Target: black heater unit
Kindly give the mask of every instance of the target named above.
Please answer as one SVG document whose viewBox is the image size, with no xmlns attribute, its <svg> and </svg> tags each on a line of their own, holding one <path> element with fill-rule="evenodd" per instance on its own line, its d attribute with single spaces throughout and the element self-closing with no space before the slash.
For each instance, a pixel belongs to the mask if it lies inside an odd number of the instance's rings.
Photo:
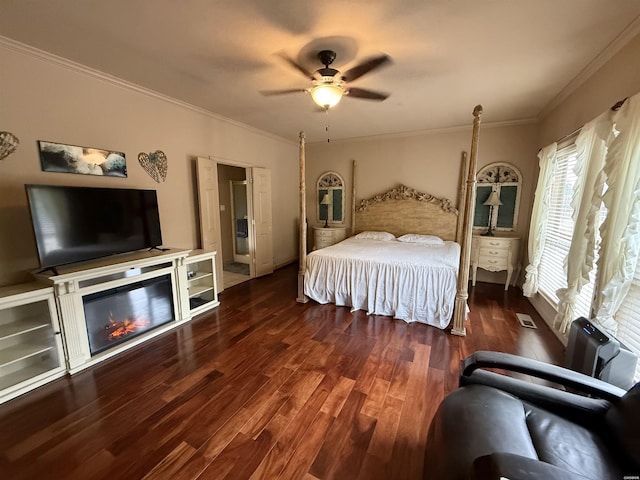
<svg viewBox="0 0 640 480">
<path fill-rule="evenodd" d="M 568 343 L 566 351 L 565 366 L 571 369 L 597 378 L 627 390 L 633 385 L 633 376 L 636 368 L 637 356 L 614 337 L 599 329 L 583 316 L 571 323 Z"/>
</svg>

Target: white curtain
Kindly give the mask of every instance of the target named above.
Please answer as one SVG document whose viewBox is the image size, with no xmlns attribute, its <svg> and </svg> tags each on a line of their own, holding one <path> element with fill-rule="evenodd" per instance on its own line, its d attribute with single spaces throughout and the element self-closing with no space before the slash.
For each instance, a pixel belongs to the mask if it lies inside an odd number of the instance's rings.
<svg viewBox="0 0 640 480">
<path fill-rule="evenodd" d="M 523 294 L 528 297 L 535 295 L 538 290 L 538 276 L 540 261 L 544 246 L 547 222 L 547 214 L 551 190 L 551 181 L 555 171 L 556 161 L 557 143 L 554 143 L 541 149 L 538 154 L 540 170 L 535 194 L 530 226 L 528 246 L 528 255 L 530 264 L 526 268 L 525 282 L 523 286 Z"/>
<path fill-rule="evenodd" d="M 619 133 L 611 143 L 604 168 L 607 179 L 608 188 L 602 199 L 609 213 L 600 230 L 602 241 L 598 266 L 599 270 L 595 302 L 596 319 L 598 323 L 615 335 L 617 328 L 614 316 L 627 293 L 633 277 L 640 249 L 640 94 L 636 94 L 625 102 L 614 117 L 615 128 Z"/>
<path fill-rule="evenodd" d="M 575 316 L 574 311 L 577 297 L 583 286 L 589 282 L 589 275 L 593 268 L 596 248 L 597 229 L 599 228 L 599 214 L 605 182 L 604 168 L 608 142 L 611 140 L 613 128 L 612 112 L 608 111 L 583 126 L 576 140 L 576 163 L 574 169 L 576 179 L 571 203 L 574 228 L 570 249 L 564 264 L 567 277 L 567 287 L 556 291 L 559 299 L 557 314 L 553 323 L 561 333 L 566 333 Z"/>
</svg>

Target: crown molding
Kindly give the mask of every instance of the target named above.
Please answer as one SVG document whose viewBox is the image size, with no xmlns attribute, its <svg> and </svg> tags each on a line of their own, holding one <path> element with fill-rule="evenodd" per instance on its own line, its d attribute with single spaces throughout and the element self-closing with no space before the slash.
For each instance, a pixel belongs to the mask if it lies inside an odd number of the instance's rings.
<svg viewBox="0 0 640 480">
<path fill-rule="evenodd" d="M 57 66 L 81 74 L 154 98 L 214 119 L 271 139 L 291 145 L 297 145 L 296 141 L 284 138 L 223 116 L 208 110 L 183 101 L 117 77 L 68 59 L 20 42 L 4 36 L 0 35 L 0 46 Z"/>
<path fill-rule="evenodd" d="M 593 59 L 590 63 L 571 80 L 550 102 L 546 104 L 537 116 L 537 119 L 540 120 L 548 115 L 557 107 L 610 60 L 635 37 L 640 33 L 640 14 Z"/>
</svg>

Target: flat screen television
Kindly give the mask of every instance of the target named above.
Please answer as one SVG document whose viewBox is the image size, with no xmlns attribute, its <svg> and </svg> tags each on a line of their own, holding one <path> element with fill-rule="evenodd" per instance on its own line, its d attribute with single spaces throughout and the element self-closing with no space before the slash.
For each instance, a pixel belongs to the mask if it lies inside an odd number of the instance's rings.
<svg viewBox="0 0 640 480">
<path fill-rule="evenodd" d="M 41 185 L 25 185 L 41 269 L 50 269 L 61 265 L 89 260 L 107 256 L 149 248 L 159 247 L 162 243 L 156 190 L 124 189 Z"/>
</svg>

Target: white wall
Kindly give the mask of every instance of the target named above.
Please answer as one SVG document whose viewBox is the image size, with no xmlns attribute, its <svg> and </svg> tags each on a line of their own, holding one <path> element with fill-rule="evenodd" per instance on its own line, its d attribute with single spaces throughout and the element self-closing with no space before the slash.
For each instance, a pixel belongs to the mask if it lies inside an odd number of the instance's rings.
<svg viewBox="0 0 640 480">
<path fill-rule="evenodd" d="M 23 184 L 34 183 L 156 189 L 158 194 L 164 245 L 183 248 L 197 248 L 199 243 L 194 166 L 195 156 L 211 156 L 234 163 L 270 168 L 273 174 L 273 205 L 274 259 L 277 266 L 297 259 L 298 175 L 298 148 L 296 144 L 196 109 L 21 45 L 0 39 L 0 92 L 0 129 L 12 132 L 20 139 L 19 149 L 0 163 L 0 286 L 30 279 L 28 272 L 39 267 Z M 127 179 L 60 173 L 41 172 L 36 140 L 42 140 L 122 151 L 126 153 L 128 174 Z M 166 182 L 158 184 L 139 166 L 137 153 L 163 150 L 170 161 Z"/>
<path fill-rule="evenodd" d="M 345 224 L 348 228 L 351 223 L 352 160 L 357 160 L 357 201 L 368 198 L 402 184 L 439 197 L 449 198 L 456 205 L 460 178 L 462 152 L 470 150 L 471 126 L 459 128 L 403 135 L 384 136 L 346 141 L 319 142 L 307 145 L 307 212 L 310 226 L 321 225 L 317 218 L 315 186 L 320 175 L 327 171 L 337 171 L 345 178 L 347 195 Z M 478 168 L 493 162 L 508 162 L 519 168 L 523 176 L 523 183 L 517 232 L 524 237 L 528 228 L 531 208 L 532 190 L 535 184 L 538 127 L 530 123 L 509 125 L 481 125 L 478 155 Z M 505 283 L 506 272 L 494 273 L 478 270 L 478 280 Z M 472 112 L 474 105 L 469 106 L 469 126 L 473 121 Z"/>
<path fill-rule="evenodd" d="M 560 138 L 572 132 L 597 116 L 617 102 L 640 91 L 640 35 L 637 35 L 623 48 L 553 109 L 540 120 L 540 136 L 539 141 L 540 147 L 547 145 Z"/>
</svg>

